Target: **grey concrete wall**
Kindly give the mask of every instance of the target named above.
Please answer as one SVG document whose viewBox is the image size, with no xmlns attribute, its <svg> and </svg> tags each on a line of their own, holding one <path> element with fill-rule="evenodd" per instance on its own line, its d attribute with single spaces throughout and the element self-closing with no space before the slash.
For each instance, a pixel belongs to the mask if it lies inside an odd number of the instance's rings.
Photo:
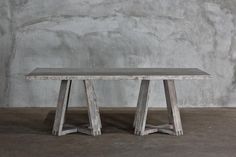
<svg viewBox="0 0 236 157">
<path fill-rule="evenodd" d="M 213 76 L 213 80 L 195 81 L 180 81 L 176 83 L 180 106 L 187 107 L 232 106 L 236 107 L 236 37 L 235 33 L 236 23 L 236 0 L 112 0 L 11 0 L 0 0 L 0 48 L 1 56 L 0 71 L 1 75 L 0 92 L 0 106 L 19 107 L 29 106 L 33 107 L 46 106 L 55 106 L 60 82 L 46 81 L 26 81 L 24 75 L 37 67 L 121 67 L 196 67 L 208 72 Z M 99 106 L 136 106 L 140 81 L 97 81 L 94 86 L 98 96 Z M 162 81 L 153 82 L 150 106 L 164 106 L 165 102 Z M 72 94 L 71 106 L 81 106 L 85 104 L 83 85 L 79 81 L 74 83 Z"/>
<path fill-rule="evenodd" d="M 2 107 L 8 106 L 8 100 L 9 86 L 8 82 L 9 78 L 10 62 L 12 53 L 12 46 L 14 41 L 13 36 L 12 26 L 11 16 L 12 18 L 11 7 L 10 9 L 11 6 L 8 0 L 1 0 L 0 3 L 0 106 L 4 106 Z"/>
</svg>

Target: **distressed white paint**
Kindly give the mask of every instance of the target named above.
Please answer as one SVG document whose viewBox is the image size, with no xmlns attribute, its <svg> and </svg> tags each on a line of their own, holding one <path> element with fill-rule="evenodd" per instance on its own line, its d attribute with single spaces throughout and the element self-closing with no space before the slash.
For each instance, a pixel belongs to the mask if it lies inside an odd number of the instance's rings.
<svg viewBox="0 0 236 157">
<path fill-rule="evenodd" d="M 36 68 L 30 73 L 26 75 L 26 79 L 33 80 L 38 80 L 36 79 L 43 80 L 161 80 L 170 79 L 174 80 L 193 79 L 206 79 L 211 78 L 209 74 L 199 69 L 195 68 Z"/>
</svg>

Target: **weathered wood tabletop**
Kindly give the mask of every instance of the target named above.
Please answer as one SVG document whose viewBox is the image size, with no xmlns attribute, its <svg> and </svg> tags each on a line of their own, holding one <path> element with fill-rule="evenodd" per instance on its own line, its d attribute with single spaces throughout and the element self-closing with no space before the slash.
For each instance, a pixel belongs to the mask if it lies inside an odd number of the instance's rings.
<svg viewBox="0 0 236 157">
<path fill-rule="evenodd" d="M 180 79 L 205 79 L 210 77 L 211 76 L 207 73 L 196 68 L 37 68 L 27 75 L 26 74 L 26 78 L 32 80 L 36 79 L 49 80 L 86 80 L 91 79 L 112 80 L 133 79 L 133 80 L 137 79 L 138 80 L 157 80 L 172 79 L 176 80 Z"/>
</svg>

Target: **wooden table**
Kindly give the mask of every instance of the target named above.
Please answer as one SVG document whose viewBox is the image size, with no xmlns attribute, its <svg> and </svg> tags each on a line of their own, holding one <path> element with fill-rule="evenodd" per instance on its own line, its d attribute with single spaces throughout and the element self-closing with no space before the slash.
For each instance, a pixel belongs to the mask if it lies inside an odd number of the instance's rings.
<svg viewBox="0 0 236 157">
<path fill-rule="evenodd" d="M 60 80 L 61 82 L 60 90 L 58 100 L 55 118 L 52 133 L 58 136 L 64 135 L 69 133 L 80 132 L 93 135 L 93 136 L 100 135 L 102 126 L 100 118 L 99 109 L 97 105 L 95 90 L 94 92 L 93 80 L 141 80 L 141 83 L 138 100 L 134 123 L 135 133 L 137 135 L 145 135 L 156 132 L 162 132 L 178 136 L 183 134 L 182 125 L 179 110 L 177 104 L 177 100 L 175 87 L 174 80 L 193 79 L 205 79 L 209 78 L 209 74 L 205 72 L 195 68 L 128 68 L 98 69 L 86 68 L 82 69 L 70 68 L 37 68 L 27 75 L 26 76 L 27 79 L 32 80 L 40 79 L 41 80 Z M 64 125 L 64 121 L 65 115 L 68 105 L 70 94 L 72 80 L 83 80 L 87 97 L 87 101 L 89 120 L 90 124 L 86 127 L 79 126 L 81 127 L 68 126 Z M 150 80 L 163 80 L 166 98 L 169 122 L 168 124 L 159 126 L 155 126 L 146 124 L 146 120 L 148 108 L 148 103 L 150 92 Z"/>
</svg>

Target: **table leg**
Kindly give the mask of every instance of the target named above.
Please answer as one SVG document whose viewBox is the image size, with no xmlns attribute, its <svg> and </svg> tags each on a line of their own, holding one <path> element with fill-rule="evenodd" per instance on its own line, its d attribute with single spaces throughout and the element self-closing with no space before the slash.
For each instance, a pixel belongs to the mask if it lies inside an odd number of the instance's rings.
<svg viewBox="0 0 236 157">
<path fill-rule="evenodd" d="M 68 105 L 70 92 L 70 88 L 71 82 L 70 82 L 67 80 L 62 80 L 61 83 L 59 95 L 58 100 L 56 111 L 54 123 L 52 133 L 54 135 L 60 136 L 65 134 L 66 133 L 77 132 L 77 129 L 75 128 L 67 130 L 65 131 L 67 132 L 63 132 L 63 127 L 65 116 L 66 109 Z"/>
<path fill-rule="evenodd" d="M 169 121 L 170 125 L 174 125 L 173 126 L 174 135 L 179 136 L 179 135 L 183 135 L 183 132 L 181 120 L 179 110 L 177 104 L 177 100 L 176 91 L 175 87 L 174 80 L 164 80 L 164 86 L 166 99 L 168 114 Z"/>
<path fill-rule="evenodd" d="M 141 104 L 142 103 L 137 103 L 137 105 L 134 119 L 133 124 L 134 129 L 135 128 L 137 124 L 137 122 L 139 118 L 141 108 Z M 140 95 L 138 98 L 138 102 L 139 102 L 139 99 Z M 141 83 L 142 85 L 142 80 Z M 141 91 L 141 86 L 140 89 Z M 141 94 L 140 92 L 139 95 Z"/>
<path fill-rule="evenodd" d="M 150 84 L 150 80 L 142 80 L 141 83 L 139 94 L 138 100 L 136 113 L 134 123 L 135 127 L 135 131 L 134 134 L 139 135 L 144 135 L 145 133 L 145 128 L 147 115 L 148 107 L 148 102 L 150 93 L 150 89 L 149 84 Z"/>
<path fill-rule="evenodd" d="M 67 113 L 68 109 L 69 102 L 70 98 L 70 94 L 71 90 L 72 80 L 69 80 L 68 90 L 66 104 L 66 108 L 65 115 Z M 64 123 L 66 120 L 66 115 L 64 118 Z"/>
<path fill-rule="evenodd" d="M 97 105 L 97 102 L 96 97 L 92 80 L 84 80 L 84 82 L 87 98 L 88 112 L 90 125 L 91 129 L 91 133 L 93 136 L 100 135 L 101 135 L 101 126 L 102 128 L 101 121 L 99 111 L 99 109 Z"/>
</svg>

